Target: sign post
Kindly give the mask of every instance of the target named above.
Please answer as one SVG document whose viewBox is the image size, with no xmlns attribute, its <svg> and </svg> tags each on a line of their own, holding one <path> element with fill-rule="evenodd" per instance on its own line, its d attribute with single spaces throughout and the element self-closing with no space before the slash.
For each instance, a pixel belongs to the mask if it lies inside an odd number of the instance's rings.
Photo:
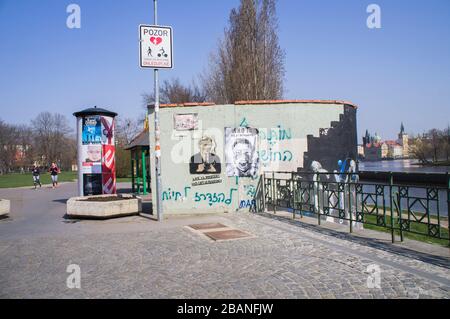
<svg viewBox="0 0 450 319">
<path fill-rule="evenodd" d="M 156 208 L 157 217 L 159 221 L 162 219 L 162 207 L 161 160 L 160 131 L 159 109 L 160 107 L 159 98 L 159 69 L 169 69 L 173 68 L 172 37 L 172 27 L 158 26 L 157 4 L 157 0 L 153 0 L 154 4 L 154 25 L 139 25 L 140 39 L 140 67 L 145 68 L 154 68 L 154 93 L 155 101 L 154 105 L 155 139 L 154 143 L 155 145 L 154 151 L 155 157 L 156 196 L 152 197 L 157 200 L 153 208 Z"/>
</svg>

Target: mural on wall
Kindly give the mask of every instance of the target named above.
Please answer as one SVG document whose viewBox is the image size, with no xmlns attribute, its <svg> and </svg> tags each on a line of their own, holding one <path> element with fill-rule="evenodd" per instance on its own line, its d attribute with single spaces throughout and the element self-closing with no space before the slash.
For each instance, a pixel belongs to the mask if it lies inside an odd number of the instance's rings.
<svg viewBox="0 0 450 319">
<path fill-rule="evenodd" d="M 192 114 L 174 114 L 174 129 L 177 131 L 182 131 L 197 130 L 199 125 L 198 120 L 198 116 L 197 112 Z"/>
<path fill-rule="evenodd" d="M 213 137 L 207 136 L 203 136 L 199 142 L 199 153 L 194 154 L 191 158 L 189 166 L 190 174 L 221 174 L 221 161 L 219 157 L 215 154 L 215 150 L 216 144 Z"/>
<path fill-rule="evenodd" d="M 330 128 L 321 128 L 319 131 L 319 136 L 315 138 L 312 134 L 307 136 L 307 152 L 304 153 L 304 166 L 306 169 L 310 167 L 313 161 L 320 161 L 323 168 L 329 171 L 333 171 L 336 167 L 338 161 L 346 158 L 355 159 L 357 158 L 357 145 L 356 122 L 356 109 L 346 105 L 344 108 L 344 113 L 340 115 L 340 120 L 331 122 Z"/>
<path fill-rule="evenodd" d="M 240 177 L 256 177 L 259 167 L 259 159 L 257 150 L 258 146 L 257 144 L 258 138 L 258 130 L 254 128 L 242 127 L 237 128 L 225 128 L 225 152 L 227 176 L 231 177 L 235 176 Z"/>
</svg>

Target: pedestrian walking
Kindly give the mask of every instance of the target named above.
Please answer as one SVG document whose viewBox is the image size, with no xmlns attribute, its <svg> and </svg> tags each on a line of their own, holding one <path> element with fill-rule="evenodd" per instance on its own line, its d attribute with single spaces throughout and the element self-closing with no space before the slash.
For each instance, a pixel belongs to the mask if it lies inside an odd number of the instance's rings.
<svg viewBox="0 0 450 319">
<path fill-rule="evenodd" d="M 52 163 L 50 168 L 49 169 L 50 175 L 51 173 L 52 183 L 52 188 L 58 187 L 58 174 L 60 173 L 60 169 L 59 168 L 56 164 L 57 163 Z"/>
</svg>

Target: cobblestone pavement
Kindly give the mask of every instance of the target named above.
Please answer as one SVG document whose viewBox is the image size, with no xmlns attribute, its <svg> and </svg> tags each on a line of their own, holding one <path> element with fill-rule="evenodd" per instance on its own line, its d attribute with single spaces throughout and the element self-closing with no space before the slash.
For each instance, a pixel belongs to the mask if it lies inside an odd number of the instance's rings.
<svg viewBox="0 0 450 319">
<path fill-rule="evenodd" d="M 58 220 L 60 231 L 42 233 L 31 236 L 15 236 L 1 232 L 9 224 L 12 228 L 16 220 L 0 221 L 0 298 L 6 298 L 450 298 L 450 262 L 448 257 L 443 257 L 436 263 L 396 250 L 382 249 L 333 235 L 266 216 L 241 213 L 230 213 L 221 215 L 172 219 L 159 223 L 138 216 L 107 221 L 84 221 L 72 224 L 63 223 L 60 215 Z M 254 238 L 220 242 L 215 242 L 188 229 L 186 225 L 203 222 L 217 222 L 252 233 Z M 81 289 L 69 289 L 66 285 L 67 274 L 66 269 L 69 264 L 78 264 L 81 269 Z M 367 267 L 374 264 L 379 265 L 381 270 L 380 289 L 367 287 L 368 276 Z M 36 213 L 32 218 L 37 219 L 40 214 Z M 58 210 L 54 207 L 52 215 Z"/>
</svg>

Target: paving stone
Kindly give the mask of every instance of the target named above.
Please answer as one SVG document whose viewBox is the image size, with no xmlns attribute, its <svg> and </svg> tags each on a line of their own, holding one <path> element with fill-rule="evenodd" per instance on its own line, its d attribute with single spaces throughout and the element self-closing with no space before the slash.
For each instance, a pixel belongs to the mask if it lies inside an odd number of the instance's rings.
<svg viewBox="0 0 450 319">
<path fill-rule="evenodd" d="M 262 216 L 249 214 L 230 213 L 225 215 L 171 220 L 159 223 L 140 218 L 110 221 L 106 224 L 101 222 L 86 222 L 74 224 L 61 224 L 58 231 L 30 235 L 2 232 L 7 224 L 0 224 L 0 298 L 248 298 L 450 298 L 450 260 L 442 259 L 437 263 L 417 255 L 404 253 L 398 247 L 396 251 L 373 245 L 368 245 Z M 204 223 L 221 224 L 253 234 L 253 238 L 221 242 L 206 240 L 184 226 Z M 66 285 L 67 274 L 66 269 L 69 264 L 78 264 L 81 270 L 81 289 L 69 289 Z M 366 270 L 369 264 L 378 264 L 381 269 L 381 289 L 368 289 L 367 284 L 368 274 Z M 27 227 L 37 220 L 30 217 Z"/>
</svg>

